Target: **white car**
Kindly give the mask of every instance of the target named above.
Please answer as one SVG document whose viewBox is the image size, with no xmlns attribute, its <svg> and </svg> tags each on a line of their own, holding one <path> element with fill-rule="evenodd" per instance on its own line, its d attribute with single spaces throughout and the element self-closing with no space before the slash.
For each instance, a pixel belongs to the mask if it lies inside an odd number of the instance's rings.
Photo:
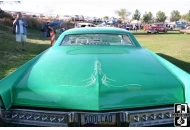
<svg viewBox="0 0 190 130">
<path fill-rule="evenodd" d="M 73 20 L 71 19 L 73 18 L 67 15 L 63 15 L 65 16 L 62 16 L 58 19 L 62 20 L 67 21 Z"/>
<path fill-rule="evenodd" d="M 83 27 L 95 27 L 95 25 L 91 23 L 78 23 L 76 27 L 80 28 Z"/>
</svg>

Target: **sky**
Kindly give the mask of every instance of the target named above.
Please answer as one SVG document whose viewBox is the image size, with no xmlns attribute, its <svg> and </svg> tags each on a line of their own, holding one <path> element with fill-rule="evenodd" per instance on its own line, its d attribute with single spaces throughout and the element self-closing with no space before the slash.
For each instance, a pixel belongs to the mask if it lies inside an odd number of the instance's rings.
<svg viewBox="0 0 190 130">
<path fill-rule="evenodd" d="M 177 10 L 182 14 L 187 13 L 190 9 L 190 0 L 22 0 L 21 4 L 4 4 L 0 5 L 0 6 L 3 10 L 18 11 L 25 11 L 39 13 L 48 13 L 62 15 L 78 15 L 89 16 L 102 17 L 107 16 L 112 17 L 110 16 L 117 17 L 117 16 L 114 11 L 121 9 L 122 7 L 133 14 L 137 8 L 141 12 L 142 16 L 146 11 L 151 11 L 155 17 L 157 12 L 160 10 L 165 12 L 166 15 L 169 16 L 172 10 Z"/>
</svg>

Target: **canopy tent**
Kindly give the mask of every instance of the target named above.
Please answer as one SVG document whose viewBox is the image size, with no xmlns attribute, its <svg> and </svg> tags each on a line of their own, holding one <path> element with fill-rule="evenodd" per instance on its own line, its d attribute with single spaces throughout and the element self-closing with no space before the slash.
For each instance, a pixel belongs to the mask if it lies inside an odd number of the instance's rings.
<svg viewBox="0 0 190 130">
<path fill-rule="evenodd" d="M 65 24 L 65 22 L 57 20 L 53 20 L 55 21 L 50 22 L 50 26 L 54 26 L 58 25 Z"/>
<path fill-rule="evenodd" d="M 113 21 L 105 21 L 102 23 L 100 24 L 104 25 L 117 24 L 117 21 L 115 20 L 111 20 Z"/>
<path fill-rule="evenodd" d="M 141 24 L 141 21 L 136 20 L 134 20 L 130 22 L 132 23 L 130 24 Z"/>
</svg>

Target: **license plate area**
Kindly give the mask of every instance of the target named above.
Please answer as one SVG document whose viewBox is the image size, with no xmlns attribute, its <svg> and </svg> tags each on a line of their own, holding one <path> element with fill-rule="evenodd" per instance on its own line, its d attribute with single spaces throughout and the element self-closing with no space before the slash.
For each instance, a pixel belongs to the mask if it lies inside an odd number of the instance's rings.
<svg viewBox="0 0 190 130">
<path fill-rule="evenodd" d="M 116 126 L 116 114 L 114 113 L 85 113 L 81 114 L 81 126 Z"/>
</svg>

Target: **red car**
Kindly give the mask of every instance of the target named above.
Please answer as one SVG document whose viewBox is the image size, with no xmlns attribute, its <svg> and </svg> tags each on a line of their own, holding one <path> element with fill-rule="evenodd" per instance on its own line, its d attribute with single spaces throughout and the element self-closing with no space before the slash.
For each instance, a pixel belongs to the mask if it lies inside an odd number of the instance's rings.
<svg viewBox="0 0 190 130">
<path fill-rule="evenodd" d="M 160 24 L 156 23 L 158 24 L 153 24 L 151 25 L 147 28 L 144 30 L 148 33 L 160 33 L 158 32 L 168 33 L 166 32 L 170 29 L 168 28 L 163 24 Z"/>
</svg>

